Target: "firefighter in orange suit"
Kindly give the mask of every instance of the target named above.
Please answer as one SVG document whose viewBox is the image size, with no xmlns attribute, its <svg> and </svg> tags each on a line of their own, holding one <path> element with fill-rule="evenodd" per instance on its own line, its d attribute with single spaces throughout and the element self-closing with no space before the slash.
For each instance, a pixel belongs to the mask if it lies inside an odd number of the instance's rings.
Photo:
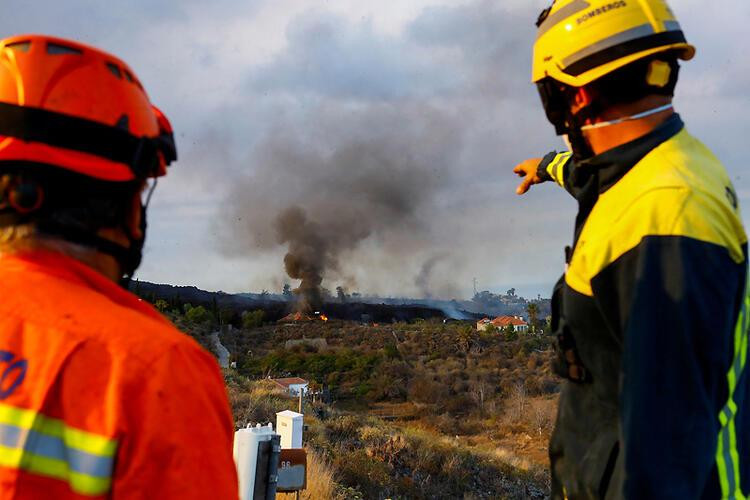
<svg viewBox="0 0 750 500">
<path fill-rule="evenodd" d="M 0 41 L 0 326 L 0 498 L 90 498 L 237 499 L 237 480 L 232 458 L 233 424 L 221 375 L 214 358 L 149 306 L 121 287 L 139 266 L 144 239 L 148 181 L 164 174 L 176 155 L 171 127 L 164 115 L 152 106 L 138 78 L 121 59 L 79 43 L 42 36 L 17 36 Z"/>
</svg>

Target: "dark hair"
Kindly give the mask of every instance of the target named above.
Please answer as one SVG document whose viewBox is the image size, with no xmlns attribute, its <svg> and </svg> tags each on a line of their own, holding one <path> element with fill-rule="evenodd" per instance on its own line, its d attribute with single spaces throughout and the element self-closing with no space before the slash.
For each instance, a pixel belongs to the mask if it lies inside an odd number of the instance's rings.
<svg viewBox="0 0 750 500">
<path fill-rule="evenodd" d="M 79 174 L 45 165 L 15 162 L 0 165 L 0 186 L 20 186 L 27 191 L 41 193 L 42 198 L 39 207 L 30 213 L 20 213 L 7 203 L 3 203 L 3 195 L 9 196 L 9 193 L 0 193 L 0 225 L 11 225 L 25 223 L 34 223 L 39 225 L 40 229 L 46 226 L 61 226 L 71 227 L 78 231 L 95 232 L 102 228 L 120 226 L 126 218 L 132 199 L 141 188 L 140 182 L 110 182 L 98 180 Z"/>
<path fill-rule="evenodd" d="M 673 52 L 665 52 L 644 58 L 629 64 L 587 85 L 586 88 L 593 93 L 600 109 L 605 109 L 615 105 L 632 103 L 649 95 L 658 95 L 673 96 L 678 77 L 679 69 L 678 56 Z M 651 65 L 654 61 L 661 61 L 669 65 L 670 71 L 668 81 L 662 86 L 648 84 L 647 78 Z"/>
</svg>

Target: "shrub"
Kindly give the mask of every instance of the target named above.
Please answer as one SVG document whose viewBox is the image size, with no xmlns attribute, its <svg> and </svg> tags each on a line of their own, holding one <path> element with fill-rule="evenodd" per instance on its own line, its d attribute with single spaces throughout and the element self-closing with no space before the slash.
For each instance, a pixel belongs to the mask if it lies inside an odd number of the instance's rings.
<svg viewBox="0 0 750 500">
<path fill-rule="evenodd" d="M 534 401 L 531 406 L 531 410 L 532 422 L 536 431 L 537 431 L 540 436 L 545 432 L 551 429 L 554 423 L 555 415 L 555 406 L 553 401 Z"/>
<path fill-rule="evenodd" d="M 160 299 L 155 301 L 154 306 L 158 311 L 162 313 L 166 313 L 167 312 L 169 308 L 169 304 L 166 300 Z"/>
<path fill-rule="evenodd" d="M 359 418 L 353 415 L 344 415 L 329 421 L 326 427 L 327 434 L 332 442 L 342 441 L 351 439 L 357 436 L 359 428 L 362 424 Z"/>
<path fill-rule="evenodd" d="M 245 329 L 250 329 L 262 326 L 265 314 L 263 310 L 256 310 L 254 311 L 246 311 L 242 313 L 242 327 Z"/>
<path fill-rule="evenodd" d="M 385 346 L 384 350 L 386 357 L 393 359 L 394 358 L 399 358 L 400 356 L 398 349 L 394 343 L 389 343 Z"/>
<path fill-rule="evenodd" d="M 203 325 L 211 322 L 212 318 L 211 314 L 205 307 L 201 306 L 191 307 L 186 310 L 185 318 L 191 323 L 197 325 Z"/>
<path fill-rule="evenodd" d="M 388 485 L 392 480 L 392 474 L 387 464 L 381 461 L 369 457 L 364 449 L 356 449 L 347 453 L 342 450 L 334 455 L 332 463 L 333 467 L 337 472 L 337 476 L 343 484 L 352 485 L 356 485 L 365 498 L 379 498 L 383 485 Z"/>
<path fill-rule="evenodd" d="M 521 420 L 525 412 L 528 400 L 526 390 L 523 384 L 517 382 L 513 387 L 507 401 L 508 407 L 508 414 L 513 422 L 517 422 Z"/>
<path fill-rule="evenodd" d="M 474 409 L 476 405 L 470 396 L 465 393 L 460 393 L 445 400 L 444 405 L 445 410 L 452 415 L 462 415 L 467 413 Z"/>
<path fill-rule="evenodd" d="M 409 399 L 416 402 L 430 404 L 440 404 L 444 403 L 448 392 L 444 384 L 438 383 L 423 376 L 421 376 L 414 379 L 409 383 L 408 392 Z"/>
</svg>

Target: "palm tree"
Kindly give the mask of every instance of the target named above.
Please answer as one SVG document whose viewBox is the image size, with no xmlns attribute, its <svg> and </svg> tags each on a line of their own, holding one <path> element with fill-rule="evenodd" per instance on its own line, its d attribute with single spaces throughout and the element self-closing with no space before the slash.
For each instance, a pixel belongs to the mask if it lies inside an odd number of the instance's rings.
<svg viewBox="0 0 750 500">
<path fill-rule="evenodd" d="M 529 319 L 530 327 L 531 332 L 534 334 L 537 321 L 538 311 L 538 305 L 535 303 L 529 303 L 527 306 L 527 311 Z"/>
</svg>

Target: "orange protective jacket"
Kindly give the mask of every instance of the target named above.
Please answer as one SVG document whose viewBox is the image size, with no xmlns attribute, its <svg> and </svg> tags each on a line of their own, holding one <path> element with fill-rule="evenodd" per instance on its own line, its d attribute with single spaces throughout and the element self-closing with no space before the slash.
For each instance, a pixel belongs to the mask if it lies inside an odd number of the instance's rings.
<svg viewBox="0 0 750 500">
<path fill-rule="evenodd" d="M 56 253 L 37 251 L 0 257 L 0 499 L 35 498 L 74 499 L 84 498 L 233 499 L 238 498 L 236 473 L 232 456 L 233 424 L 223 381 L 215 359 L 187 336 L 177 330 L 153 308 L 82 263 Z"/>
</svg>

